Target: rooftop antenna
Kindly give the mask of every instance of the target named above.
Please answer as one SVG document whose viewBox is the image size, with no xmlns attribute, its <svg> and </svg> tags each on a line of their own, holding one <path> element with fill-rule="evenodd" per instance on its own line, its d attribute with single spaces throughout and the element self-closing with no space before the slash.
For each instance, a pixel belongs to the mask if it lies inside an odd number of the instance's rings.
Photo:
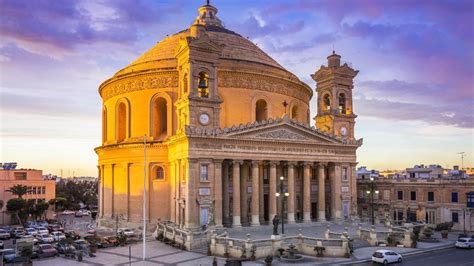
<svg viewBox="0 0 474 266">
<path fill-rule="evenodd" d="M 463 160 L 465 156 L 465 152 L 459 152 L 458 154 L 462 155 L 461 156 L 462 163 L 461 165 L 461 169 L 462 171 L 464 167 L 463 164 Z"/>
</svg>

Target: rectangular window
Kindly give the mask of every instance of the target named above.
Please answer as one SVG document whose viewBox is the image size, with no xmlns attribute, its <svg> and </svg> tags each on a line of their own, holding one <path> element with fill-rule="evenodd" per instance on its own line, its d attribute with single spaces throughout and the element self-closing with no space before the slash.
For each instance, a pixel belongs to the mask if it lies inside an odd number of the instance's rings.
<svg viewBox="0 0 474 266">
<path fill-rule="evenodd" d="M 384 190 L 384 194 L 383 199 L 386 200 L 390 200 L 390 190 Z"/>
<path fill-rule="evenodd" d="M 210 188 L 199 188 L 199 195 L 210 195 Z"/>
<path fill-rule="evenodd" d="M 428 202 L 434 202 L 434 192 L 428 192 Z"/>
<path fill-rule="evenodd" d="M 317 180 L 317 169 L 315 168 L 311 168 L 312 174 L 312 180 Z"/>
<path fill-rule="evenodd" d="M 200 176 L 200 180 L 203 181 L 208 181 L 208 165 L 206 164 L 202 164 L 201 167 Z"/>
<path fill-rule="evenodd" d="M 456 212 L 452 212 L 452 222 L 455 223 L 459 223 L 459 214 Z"/>
<path fill-rule="evenodd" d="M 33 191 L 32 194 L 37 194 L 36 187 L 33 187 Z"/>
<path fill-rule="evenodd" d="M 205 225 L 208 224 L 209 220 L 208 219 L 209 209 L 207 208 L 201 208 L 200 213 L 200 221 L 201 225 Z"/>
<path fill-rule="evenodd" d="M 347 169 L 345 166 L 342 170 L 343 170 L 342 173 L 343 181 L 347 181 L 348 180 Z"/>
<path fill-rule="evenodd" d="M 410 194 L 410 198 L 412 201 L 416 201 L 416 191 L 411 191 Z"/>
<path fill-rule="evenodd" d="M 403 200 L 403 191 L 397 191 L 397 199 L 399 200 Z"/>
<path fill-rule="evenodd" d="M 451 200 L 453 203 L 457 203 L 458 201 L 458 193 L 456 192 L 452 192 L 451 195 Z"/>
<path fill-rule="evenodd" d="M 44 186 L 43 185 L 41 194 L 46 194 L 46 187 Z"/>
<path fill-rule="evenodd" d="M 15 172 L 14 175 L 16 180 L 26 180 L 27 178 L 27 173 L 25 172 Z"/>
<path fill-rule="evenodd" d="M 31 196 L 32 192 L 32 187 L 30 186 L 28 186 L 28 194 L 30 194 Z"/>
</svg>

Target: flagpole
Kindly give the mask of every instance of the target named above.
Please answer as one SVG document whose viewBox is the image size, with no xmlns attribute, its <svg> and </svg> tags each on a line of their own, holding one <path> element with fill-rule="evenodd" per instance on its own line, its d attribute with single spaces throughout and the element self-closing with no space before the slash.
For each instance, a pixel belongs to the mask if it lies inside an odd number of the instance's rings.
<svg viewBox="0 0 474 266">
<path fill-rule="evenodd" d="M 144 136 L 144 164 L 143 191 L 143 230 L 142 234 L 143 248 L 143 258 L 141 259 L 145 260 L 146 258 L 146 209 L 147 211 L 146 198 L 146 172 L 147 172 L 146 167 L 147 169 L 146 162 L 146 133 Z"/>
</svg>

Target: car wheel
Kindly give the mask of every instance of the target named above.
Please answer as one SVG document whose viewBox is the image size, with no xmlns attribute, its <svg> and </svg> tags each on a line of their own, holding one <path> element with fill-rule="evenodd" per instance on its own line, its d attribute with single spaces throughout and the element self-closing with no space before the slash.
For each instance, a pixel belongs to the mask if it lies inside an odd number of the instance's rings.
<svg viewBox="0 0 474 266">
<path fill-rule="evenodd" d="M 399 258 L 398 261 L 398 263 L 401 263 L 402 262 L 402 258 Z"/>
<path fill-rule="evenodd" d="M 386 260 L 384 260 L 383 263 L 384 265 L 388 265 L 388 261 Z"/>
</svg>

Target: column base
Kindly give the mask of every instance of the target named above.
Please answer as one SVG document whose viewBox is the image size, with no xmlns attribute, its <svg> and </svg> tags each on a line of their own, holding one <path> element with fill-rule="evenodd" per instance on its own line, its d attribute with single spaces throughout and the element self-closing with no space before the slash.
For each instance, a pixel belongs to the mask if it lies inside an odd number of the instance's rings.
<svg viewBox="0 0 474 266">
<path fill-rule="evenodd" d="M 306 223 L 310 223 L 311 221 L 311 216 L 310 212 L 304 212 L 303 215 L 303 222 Z"/>
<path fill-rule="evenodd" d="M 241 222 L 241 217 L 239 216 L 233 216 L 233 220 L 232 227 L 242 227 Z"/>
<path fill-rule="evenodd" d="M 251 226 L 253 227 L 260 226 L 259 217 L 260 219 L 259 215 L 252 215 L 252 216 L 251 220 L 252 218 Z"/>
<path fill-rule="evenodd" d="M 326 221 L 325 213 L 324 211 L 320 211 L 319 213 L 318 211 L 318 220 L 319 222 L 323 222 Z"/>
<path fill-rule="evenodd" d="M 289 224 L 294 224 L 296 223 L 295 218 L 295 214 L 293 213 L 288 213 L 287 218 L 288 225 Z"/>
</svg>

